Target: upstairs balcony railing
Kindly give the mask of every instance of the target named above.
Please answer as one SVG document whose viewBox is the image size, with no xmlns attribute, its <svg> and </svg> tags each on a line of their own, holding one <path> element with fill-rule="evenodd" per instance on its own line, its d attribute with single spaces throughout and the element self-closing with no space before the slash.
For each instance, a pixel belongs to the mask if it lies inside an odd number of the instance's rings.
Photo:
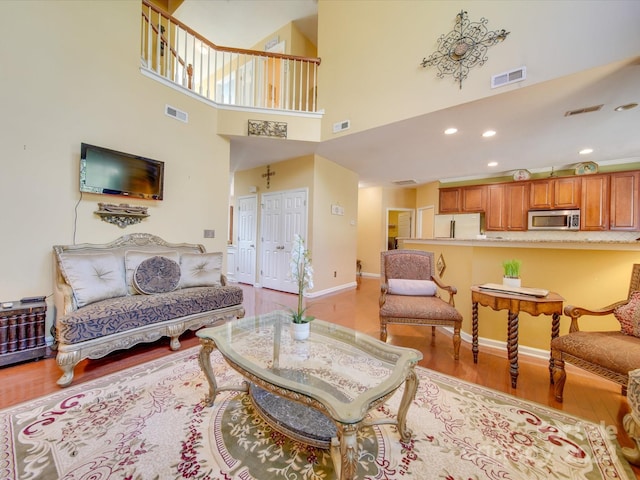
<svg viewBox="0 0 640 480">
<path fill-rule="evenodd" d="M 143 67 L 166 79 L 218 104 L 294 112 L 317 112 L 317 73 L 320 59 L 218 46 L 209 41 L 170 15 L 146 0 L 142 0 L 141 41 L 141 61 Z"/>
</svg>

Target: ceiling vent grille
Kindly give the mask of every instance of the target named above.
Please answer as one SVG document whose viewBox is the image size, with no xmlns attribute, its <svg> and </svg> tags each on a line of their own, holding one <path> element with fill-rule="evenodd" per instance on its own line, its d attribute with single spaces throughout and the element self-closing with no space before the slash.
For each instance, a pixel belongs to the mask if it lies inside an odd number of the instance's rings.
<svg viewBox="0 0 640 480">
<path fill-rule="evenodd" d="M 412 185 L 416 185 L 417 183 L 415 180 L 411 179 L 407 180 L 403 180 L 393 181 L 392 183 L 398 186 L 405 186 Z"/>
<path fill-rule="evenodd" d="M 188 123 L 188 114 L 185 112 L 177 109 L 169 105 L 165 105 L 165 113 L 166 115 L 174 118 L 185 123 Z"/>
<path fill-rule="evenodd" d="M 598 111 L 602 109 L 603 105 L 604 104 L 600 104 L 600 105 L 591 106 L 569 111 L 566 112 L 564 116 L 567 117 L 580 114 Z"/>
<path fill-rule="evenodd" d="M 515 83 L 522 81 L 526 79 L 526 67 L 523 66 L 513 70 L 492 76 L 491 79 L 491 88 L 495 88 L 510 84 Z"/>
<path fill-rule="evenodd" d="M 347 120 L 339 122 L 333 124 L 333 133 L 335 133 L 346 130 L 350 128 L 350 120 Z"/>
</svg>

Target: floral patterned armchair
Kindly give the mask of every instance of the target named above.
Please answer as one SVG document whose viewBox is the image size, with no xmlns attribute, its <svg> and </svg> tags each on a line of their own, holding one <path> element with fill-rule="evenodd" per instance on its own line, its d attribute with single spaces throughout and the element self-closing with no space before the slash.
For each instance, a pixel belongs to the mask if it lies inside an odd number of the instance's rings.
<svg viewBox="0 0 640 480">
<path fill-rule="evenodd" d="M 454 359 L 458 361 L 461 340 L 460 331 L 463 316 L 455 309 L 454 296 L 457 292 L 456 287 L 444 285 L 434 272 L 434 253 L 416 250 L 390 250 L 381 252 L 381 292 L 379 300 L 380 340 L 387 341 L 387 324 L 406 324 L 432 327 L 432 342 L 435 338 L 435 326 L 453 326 L 453 347 Z M 438 288 L 448 293 L 448 301 L 443 300 L 438 293 Z"/>
<path fill-rule="evenodd" d="M 591 310 L 586 308 L 569 305 L 565 306 L 564 313 L 571 318 L 570 332 L 551 341 L 552 375 L 551 381 L 555 388 L 555 399 L 562 403 L 564 386 L 566 380 L 565 361 L 600 376 L 620 384 L 625 395 L 630 371 L 640 368 L 640 264 L 634 264 L 627 299 L 615 303 L 604 308 Z M 595 317 L 614 314 L 621 324 L 621 331 L 580 331 L 578 321 L 583 316 Z"/>
</svg>

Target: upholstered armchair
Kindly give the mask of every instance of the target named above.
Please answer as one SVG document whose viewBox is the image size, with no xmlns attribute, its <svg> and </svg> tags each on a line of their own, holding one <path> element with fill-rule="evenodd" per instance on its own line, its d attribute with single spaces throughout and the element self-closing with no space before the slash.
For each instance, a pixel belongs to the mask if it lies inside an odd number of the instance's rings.
<svg viewBox="0 0 640 480">
<path fill-rule="evenodd" d="M 460 341 L 460 332 L 462 317 L 455 307 L 454 296 L 457 292 L 456 287 L 444 285 L 441 280 L 435 273 L 433 252 L 413 250 L 391 250 L 381 252 L 381 291 L 379 300 L 380 340 L 387 341 L 387 324 L 406 324 L 432 327 L 432 343 L 435 339 L 435 326 L 446 326 L 453 327 L 453 348 L 455 361 L 459 359 Z M 447 302 L 439 296 L 439 289 L 443 290 L 448 296 Z"/>
<path fill-rule="evenodd" d="M 630 371 L 640 368 L 640 264 L 634 264 L 627 299 L 615 303 L 600 309 L 590 309 L 569 305 L 565 306 L 564 313 L 571 318 L 571 323 L 569 333 L 551 340 L 551 356 L 553 365 L 551 381 L 554 385 L 556 401 L 562 402 L 564 385 L 566 380 L 565 361 L 590 372 L 620 384 L 622 394 L 626 394 Z M 621 331 L 581 331 L 579 327 L 579 319 L 584 316 L 589 317 L 599 317 L 614 314 L 621 324 Z"/>
</svg>

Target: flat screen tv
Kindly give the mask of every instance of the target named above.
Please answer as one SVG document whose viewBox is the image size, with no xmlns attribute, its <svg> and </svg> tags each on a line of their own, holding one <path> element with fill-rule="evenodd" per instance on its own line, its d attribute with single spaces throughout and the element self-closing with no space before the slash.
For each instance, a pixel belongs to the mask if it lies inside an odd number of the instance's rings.
<svg viewBox="0 0 640 480">
<path fill-rule="evenodd" d="M 127 196 L 146 199 L 163 200 L 163 194 L 164 162 L 88 144 L 81 143 L 80 170 L 80 192 Z"/>
</svg>

